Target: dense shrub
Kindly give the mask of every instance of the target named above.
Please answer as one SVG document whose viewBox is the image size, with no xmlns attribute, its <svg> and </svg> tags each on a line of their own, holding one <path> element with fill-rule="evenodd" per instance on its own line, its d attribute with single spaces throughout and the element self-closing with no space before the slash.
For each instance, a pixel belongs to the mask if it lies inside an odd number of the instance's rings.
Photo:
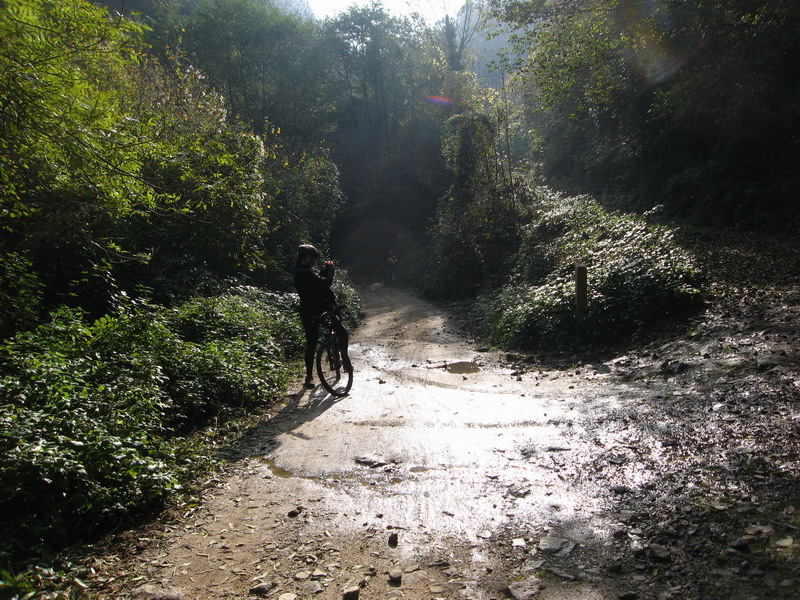
<svg viewBox="0 0 800 600">
<path fill-rule="evenodd" d="M 584 324 L 584 342 L 611 342 L 648 324 L 698 304 L 702 298 L 700 274 L 690 255 L 674 242 L 672 232 L 666 228 L 647 224 L 642 218 L 606 211 L 589 197 L 563 198 L 543 194 L 531 224 L 526 229 L 513 283 L 480 298 L 478 310 L 487 334 L 498 344 L 528 348 L 569 345 L 575 338 L 575 296 L 574 269 L 577 262 L 588 267 L 589 298 Z"/>
<path fill-rule="evenodd" d="M 351 330 L 358 326 L 364 317 L 360 296 L 350 281 L 348 273 L 342 270 L 337 270 L 336 276 L 332 288 L 336 296 L 338 304 L 346 307 L 342 314 L 344 325 Z"/>
<path fill-rule="evenodd" d="M 32 327 L 37 322 L 42 301 L 42 285 L 32 268 L 32 263 L 27 257 L 18 253 L 13 252 L 0 255 L 0 339 L 12 334 L 16 331 Z"/>
<path fill-rule="evenodd" d="M 301 330 L 294 310 L 295 298 L 242 287 L 219 297 L 194 300 L 171 310 L 133 302 L 123 298 L 115 313 L 89 324 L 80 311 L 64 309 L 53 315 L 51 322 L 6 342 L 0 349 L 0 385 L 5 401 L 0 408 L 0 506 L 6 525 L 0 547 L 0 563 L 16 560 L 126 520 L 164 501 L 184 483 L 192 457 L 179 436 L 206 423 L 212 416 L 222 420 L 234 412 L 262 405 L 276 396 L 288 380 L 286 357 L 301 348 Z"/>
</svg>

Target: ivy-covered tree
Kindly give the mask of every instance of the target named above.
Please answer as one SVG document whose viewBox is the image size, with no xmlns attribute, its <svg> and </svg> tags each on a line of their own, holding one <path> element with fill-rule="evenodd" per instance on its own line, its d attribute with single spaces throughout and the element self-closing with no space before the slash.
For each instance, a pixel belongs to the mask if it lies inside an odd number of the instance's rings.
<svg viewBox="0 0 800 600">
<path fill-rule="evenodd" d="M 483 288 L 500 285 L 511 272 L 524 221 L 524 210 L 527 206 L 530 193 L 523 179 L 515 179 L 507 166 L 509 157 L 504 155 L 501 130 L 504 123 L 489 113 L 479 112 L 468 112 L 452 117 L 447 123 L 443 133 L 443 153 L 447 165 L 453 175 L 453 184 L 440 201 L 432 230 L 434 249 L 429 267 L 436 276 L 428 291 L 437 295 L 458 296 L 474 293 Z"/>
</svg>

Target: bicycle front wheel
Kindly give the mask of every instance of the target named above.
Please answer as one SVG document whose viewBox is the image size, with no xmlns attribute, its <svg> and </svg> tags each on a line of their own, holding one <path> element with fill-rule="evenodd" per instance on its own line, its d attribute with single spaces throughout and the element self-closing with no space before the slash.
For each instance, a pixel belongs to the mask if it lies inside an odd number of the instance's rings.
<svg viewBox="0 0 800 600">
<path fill-rule="evenodd" d="M 338 345 L 334 340 L 326 340 L 319 346 L 316 356 L 316 363 L 317 371 L 320 381 L 325 389 L 332 395 L 339 397 L 346 395 L 351 388 L 353 375 L 352 371 L 348 372 L 344 370 Z"/>
</svg>

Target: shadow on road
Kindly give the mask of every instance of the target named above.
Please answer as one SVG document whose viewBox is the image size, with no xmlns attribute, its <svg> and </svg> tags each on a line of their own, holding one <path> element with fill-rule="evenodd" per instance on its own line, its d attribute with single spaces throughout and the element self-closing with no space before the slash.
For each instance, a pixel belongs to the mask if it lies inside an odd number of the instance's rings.
<svg viewBox="0 0 800 600">
<path fill-rule="evenodd" d="M 337 397 L 330 394 L 319 384 L 311 390 L 304 389 L 299 382 L 294 386 L 300 390 L 285 397 L 285 401 L 275 413 L 267 414 L 263 420 L 256 425 L 247 429 L 230 445 L 221 451 L 226 456 L 232 457 L 234 460 L 266 455 L 280 448 L 277 439 L 282 434 L 293 436 L 302 436 L 298 431 L 303 424 L 318 418 L 346 397 Z"/>
</svg>

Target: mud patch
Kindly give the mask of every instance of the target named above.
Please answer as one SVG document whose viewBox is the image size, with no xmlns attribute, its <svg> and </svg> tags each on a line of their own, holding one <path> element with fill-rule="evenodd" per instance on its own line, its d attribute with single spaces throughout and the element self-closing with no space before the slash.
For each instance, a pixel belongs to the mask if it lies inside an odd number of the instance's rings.
<svg viewBox="0 0 800 600">
<path fill-rule="evenodd" d="M 472 374 L 480 372 L 481 368 L 475 361 L 460 361 L 459 362 L 449 363 L 445 364 L 443 368 L 447 371 L 454 374 Z"/>
<path fill-rule="evenodd" d="M 316 480 L 319 478 L 305 475 L 298 475 L 276 464 L 272 458 L 262 457 L 259 461 L 266 466 L 274 477 L 280 479 L 289 479 L 296 478 L 308 480 Z"/>
</svg>

